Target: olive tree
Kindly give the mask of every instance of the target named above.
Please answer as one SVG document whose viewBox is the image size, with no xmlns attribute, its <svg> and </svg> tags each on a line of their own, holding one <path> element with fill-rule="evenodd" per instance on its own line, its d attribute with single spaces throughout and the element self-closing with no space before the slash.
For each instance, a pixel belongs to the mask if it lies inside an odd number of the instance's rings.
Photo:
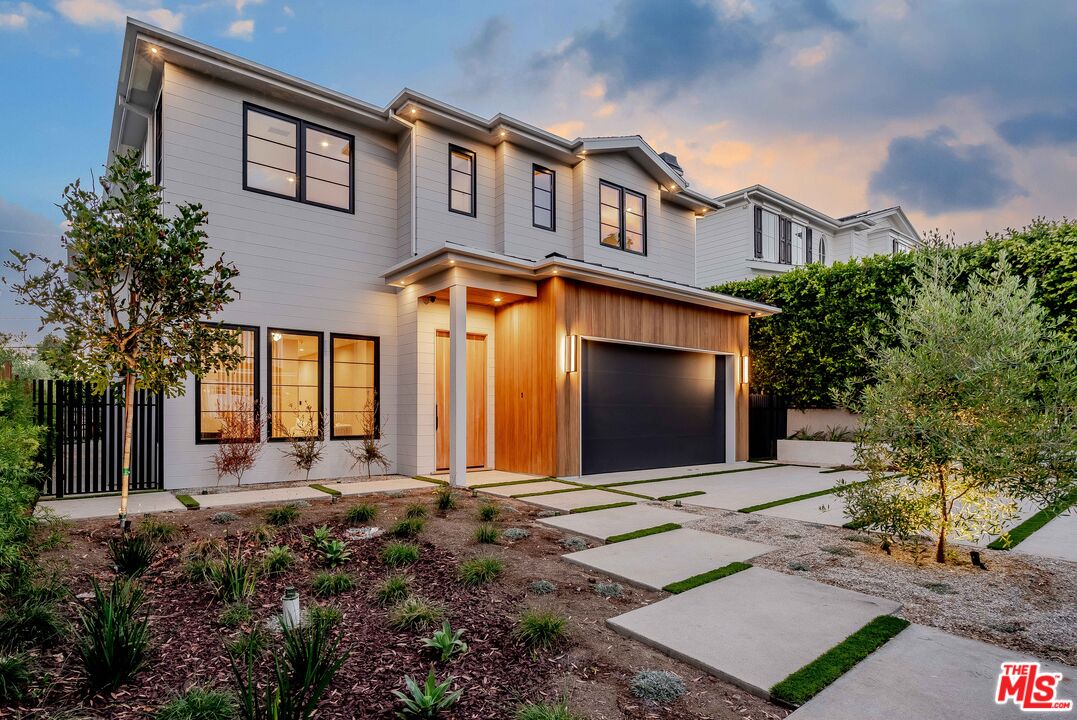
<svg viewBox="0 0 1077 720">
<path fill-rule="evenodd" d="M 1030 500 L 1047 506 L 1072 492 L 1077 458 L 1077 380 L 1074 348 L 1034 299 L 1035 285 L 1012 274 L 1004 255 L 991 269 L 973 271 L 964 283 L 957 280 L 967 270 L 953 253 L 927 252 L 918 259 L 914 272 L 912 295 L 896 299 L 890 336 L 886 342 L 869 336 L 863 356 L 869 377 L 868 384 L 851 383 L 842 400 L 846 406 L 861 413 L 863 428 L 857 450 L 859 459 L 870 471 L 870 481 L 840 489 L 849 517 L 857 524 L 906 537 L 929 533 L 936 539 L 936 561 L 945 563 L 947 538 L 975 539 L 984 533 L 999 534 L 1016 513 L 1018 501 Z"/>
<path fill-rule="evenodd" d="M 51 260 L 37 254 L 12 251 L 14 258 L 4 264 L 22 277 L 12 285 L 21 303 L 39 308 L 42 327 L 56 331 L 58 340 L 47 349 L 49 364 L 71 377 L 90 383 L 98 395 L 120 381 L 125 402 L 120 511 L 121 526 L 127 514 L 135 389 L 145 389 L 172 397 L 183 393 L 185 377 L 190 373 L 200 377 L 217 366 L 233 369 L 242 358 L 235 332 L 204 322 L 237 296 L 232 280 L 239 272 L 221 256 L 207 264 L 206 213 L 199 204 L 184 203 L 165 214 L 159 186 L 152 183 L 136 152 L 115 157 L 96 187 L 83 188 L 78 180 L 64 189 L 62 210 L 69 226 L 61 240 L 63 260 Z"/>
</svg>

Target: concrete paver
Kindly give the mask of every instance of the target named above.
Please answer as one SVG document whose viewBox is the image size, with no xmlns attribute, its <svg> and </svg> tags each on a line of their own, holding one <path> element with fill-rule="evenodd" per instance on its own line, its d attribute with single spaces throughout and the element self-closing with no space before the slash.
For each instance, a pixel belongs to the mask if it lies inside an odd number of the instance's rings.
<svg viewBox="0 0 1077 720">
<path fill-rule="evenodd" d="M 732 510 L 835 487 L 840 479 L 855 481 L 866 479 L 867 474 L 859 471 L 846 471 L 835 473 L 823 473 L 817 468 L 794 466 L 782 466 L 721 475 L 709 479 L 705 486 L 684 488 L 704 490 L 706 494 L 683 499 L 685 504 Z M 649 495 L 660 495 L 673 494 L 663 489 L 669 483 L 630 485 L 631 491 Z"/>
<path fill-rule="evenodd" d="M 521 484 L 490 487 L 478 487 L 480 492 L 496 495 L 503 497 L 510 497 L 529 493 L 546 492 L 554 490 L 573 490 L 576 486 L 552 480 L 540 480 Z"/>
<path fill-rule="evenodd" d="M 466 472 L 466 486 L 470 488 L 480 488 L 485 485 L 523 480 L 544 480 L 546 476 L 512 472 L 499 470 L 478 470 Z M 434 477 L 448 481 L 448 474 L 441 474 Z"/>
<path fill-rule="evenodd" d="M 632 496 L 595 489 L 587 489 L 574 492 L 569 492 L 523 498 L 519 500 L 545 508 L 568 511 L 579 508 L 625 502 L 637 502 L 641 500 Z"/>
<path fill-rule="evenodd" d="M 897 718 L 915 718 L 919 720 L 1009 720 L 1027 715 L 1012 704 L 997 705 L 994 700 L 1001 663 L 1034 659 L 1022 653 L 959 637 L 926 626 L 911 625 L 876 651 L 791 715 L 789 720 L 893 720 Z M 1077 701 L 1077 669 L 1052 663 L 1042 663 L 1040 672 L 1062 672 L 1064 677 L 1056 697 Z"/>
<path fill-rule="evenodd" d="M 657 590 L 667 585 L 726 565 L 735 561 L 745 561 L 774 549 L 775 547 L 736 538 L 732 538 L 686 528 L 563 555 L 565 559 L 611 577 Z"/>
<path fill-rule="evenodd" d="M 37 504 L 37 510 L 47 509 L 55 512 L 58 516 L 72 520 L 110 517 L 115 518 L 118 514 L 120 500 L 119 495 L 92 497 L 76 497 L 57 500 L 42 501 Z M 128 501 L 128 516 L 155 513 L 187 510 L 170 492 L 130 493 Z"/>
<path fill-rule="evenodd" d="M 607 624 L 617 631 L 728 680 L 765 698 L 772 686 L 834 646 L 877 616 L 898 611 L 899 603 L 760 568 L 753 568 L 607 620 Z"/>
<path fill-rule="evenodd" d="M 192 495 L 202 509 L 211 509 L 241 505 L 294 502 L 298 500 L 313 501 L 323 500 L 330 501 L 331 497 L 325 493 L 304 485 L 298 486 L 252 490 L 243 490 L 203 495 Z"/>
<path fill-rule="evenodd" d="M 354 496 L 380 493 L 421 489 L 433 489 L 437 486 L 432 483 L 404 476 L 375 480 L 344 482 L 330 482 L 322 483 L 327 487 L 337 490 L 344 496 Z"/>
<path fill-rule="evenodd" d="M 575 534 L 602 541 L 607 537 L 672 523 L 686 524 L 701 520 L 702 516 L 663 507 L 639 504 L 632 506 L 545 518 L 538 520 L 541 524 L 565 530 Z M 572 495 L 577 493 L 565 493 Z"/>
<path fill-rule="evenodd" d="M 765 464 L 745 461 L 690 466 L 672 467 L 627 471 L 589 475 L 571 478 L 574 481 L 589 485 L 595 485 L 657 479 L 708 472 L 713 473 L 746 468 L 757 467 Z"/>
<path fill-rule="evenodd" d="M 1071 508 L 1067 513 L 1056 517 L 1015 547 L 1012 552 L 1065 560 L 1077 563 L 1077 508 Z"/>
</svg>

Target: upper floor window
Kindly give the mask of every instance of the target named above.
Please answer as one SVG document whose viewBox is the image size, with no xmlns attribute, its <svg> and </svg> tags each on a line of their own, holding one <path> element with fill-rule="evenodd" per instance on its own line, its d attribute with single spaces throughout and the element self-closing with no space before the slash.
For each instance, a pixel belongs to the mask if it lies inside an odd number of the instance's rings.
<svg viewBox="0 0 1077 720">
<path fill-rule="evenodd" d="M 533 225 L 538 228 L 555 231 L 555 212 L 554 208 L 555 192 L 555 172 L 534 163 L 532 170 L 533 190 Z"/>
<path fill-rule="evenodd" d="M 269 440 L 285 440 L 291 438 L 322 437 L 322 333 L 290 330 L 281 330 L 269 328 Z"/>
<path fill-rule="evenodd" d="M 302 120 L 244 103 L 244 189 L 347 212 L 354 212 L 352 185 L 354 177 L 353 150 L 354 140 L 352 136 L 308 123 Z"/>
<path fill-rule="evenodd" d="M 474 152 L 454 145 L 449 145 L 449 211 L 472 216 L 476 216 L 476 156 Z"/>
<path fill-rule="evenodd" d="M 827 258 L 827 248 L 826 237 L 821 235 L 819 238 L 818 249 L 819 263 L 825 265 Z"/>
<path fill-rule="evenodd" d="M 258 404 L 256 396 L 258 365 L 258 329 L 254 327 L 224 325 L 234 332 L 239 343 L 242 358 L 239 364 L 231 370 L 217 368 L 196 379 L 195 396 L 197 433 L 195 442 L 233 442 L 260 438 L 261 427 L 258 421 Z"/>
<path fill-rule="evenodd" d="M 602 245 L 640 254 L 646 254 L 646 196 L 606 181 L 600 181 L 600 241 Z"/>
<path fill-rule="evenodd" d="M 912 244 L 897 238 L 892 238 L 892 253 L 895 254 L 903 253 L 912 251 L 914 247 Z"/>
</svg>

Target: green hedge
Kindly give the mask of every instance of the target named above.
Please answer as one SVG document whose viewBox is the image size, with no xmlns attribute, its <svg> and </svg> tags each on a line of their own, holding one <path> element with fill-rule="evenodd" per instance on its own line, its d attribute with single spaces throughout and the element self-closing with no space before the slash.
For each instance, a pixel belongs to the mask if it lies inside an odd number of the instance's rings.
<svg viewBox="0 0 1077 720">
<path fill-rule="evenodd" d="M 32 524 L 31 516 L 40 485 L 40 468 L 36 460 L 39 444 L 42 438 L 41 428 L 35 425 L 32 404 L 26 386 L 20 381 L 0 381 L 0 574 L 18 563 L 22 546 L 25 542 Z"/>
</svg>

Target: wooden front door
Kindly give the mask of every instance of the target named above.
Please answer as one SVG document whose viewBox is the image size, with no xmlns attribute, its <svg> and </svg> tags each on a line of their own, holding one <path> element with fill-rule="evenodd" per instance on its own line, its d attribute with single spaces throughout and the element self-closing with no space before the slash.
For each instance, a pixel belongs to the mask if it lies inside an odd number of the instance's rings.
<svg viewBox="0 0 1077 720">
<path fill-rule="evenodd" d="M 467 468 L 484 467 L 486 462 L 486 381 L 487 377 L 486 366 L 487 360 L 486 335 L 468 333 L 467 337 L 466 370 L 468 427 L 467 432 Z M 436 470 L 449 469 L 450 422 L 449 417 L 450 401 L 449 397 L 450 337 L 448 331 L 437 331 L 435 360 L 436 370 Z"/>
</svg>

